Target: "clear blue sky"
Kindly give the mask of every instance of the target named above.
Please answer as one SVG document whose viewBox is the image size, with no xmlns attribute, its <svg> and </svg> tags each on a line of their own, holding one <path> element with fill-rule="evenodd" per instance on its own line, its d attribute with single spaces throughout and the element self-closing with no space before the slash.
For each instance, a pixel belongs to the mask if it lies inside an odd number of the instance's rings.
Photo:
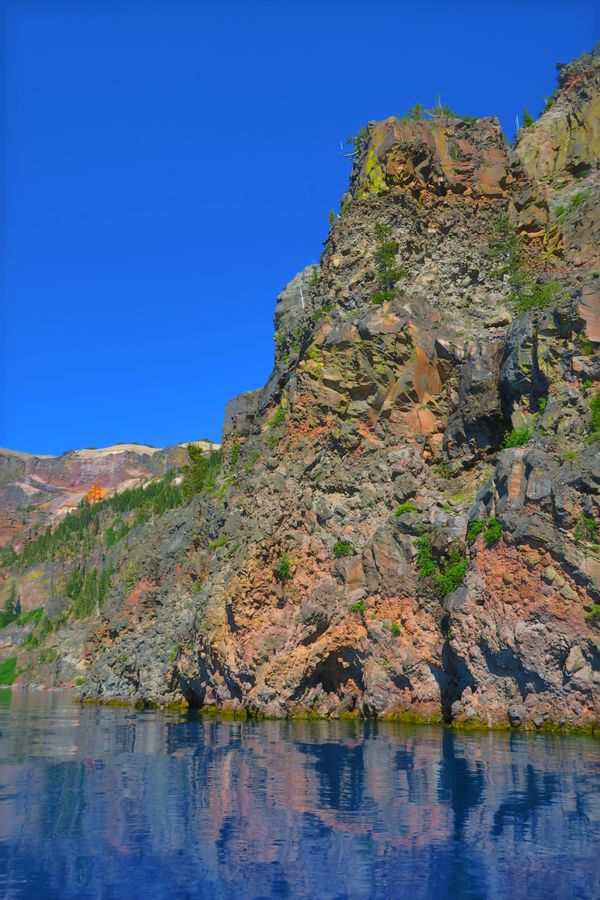
<svg viewBox="0 0 600 900">
<path fill-rule="evenodd" d="M 2 322 L 0 446 L 41 453 L 133 440 L 162 446 L 204 436 L 219 439 L 223 405 L 231 396 L 264 384 L 271 368 L 273 347 L 272 317 L 276 295 L 298 270 L 319 259 L 330 207 L 337 208 L 347 182 L 349 163 L 340 156 L 339 141 L 369 120 L 402 113 L 417 100 L 432 104 L 438 94 L 453 109 L 475 115 L 498 115 L 510 137 L 523 103 L 536 115 L 555 84 L 555 65 L 591 48 L 599 32 L 592 2 L 444 3 L 332 0 L 211 2 L 175 0 L 1 0 L 4 68 L 2 75 Z"/>
</svg>

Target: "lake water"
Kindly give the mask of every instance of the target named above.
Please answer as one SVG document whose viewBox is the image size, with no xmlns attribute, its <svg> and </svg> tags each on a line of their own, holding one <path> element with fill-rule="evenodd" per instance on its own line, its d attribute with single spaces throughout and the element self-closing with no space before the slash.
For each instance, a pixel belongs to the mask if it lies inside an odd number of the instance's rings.
<svg viewBox="0 0 600 900">
<path fill-rule="evenodd" d="M 450 730 L 352 722 L 240 722 L 166 712 L 77 706 L 63 695 L 16 691 L 0 697 L 0 896 L 8 898 L 317 898 L 528 898 L 600 898 L 600 741 L 592 738 L 507 734 L 454 735 Z"/>
</svg>

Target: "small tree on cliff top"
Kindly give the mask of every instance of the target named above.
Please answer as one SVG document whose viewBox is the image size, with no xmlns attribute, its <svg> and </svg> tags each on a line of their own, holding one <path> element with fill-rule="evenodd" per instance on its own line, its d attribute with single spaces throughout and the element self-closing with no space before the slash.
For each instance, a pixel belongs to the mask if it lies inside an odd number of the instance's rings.
<svg viewBox="0 0 600 900">
<path fill-rule="evenodd" d="M 201 448 L 193 444 L 188 444 L 188 451 L 189 463 L 183 467 L 183 476 L 182 491 L 185 498 L 190 499 L 199 494 L 214 489 L 217 477 L 221 464 L 221 451 L 211 450 L 208 454 Z"/>
</svg>

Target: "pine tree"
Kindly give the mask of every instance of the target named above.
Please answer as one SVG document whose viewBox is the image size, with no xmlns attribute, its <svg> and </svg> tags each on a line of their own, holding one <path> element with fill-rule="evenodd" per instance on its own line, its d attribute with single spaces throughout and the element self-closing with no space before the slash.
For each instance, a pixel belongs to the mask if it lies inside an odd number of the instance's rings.
<svg viewBox="0 0 600 900">
<path fill-rule="evenodd" d="M 524 105 L 523 110 L 523 128 L 528 128 L 534 124 L 534 119 L 528 111 Z"/>
</svg>

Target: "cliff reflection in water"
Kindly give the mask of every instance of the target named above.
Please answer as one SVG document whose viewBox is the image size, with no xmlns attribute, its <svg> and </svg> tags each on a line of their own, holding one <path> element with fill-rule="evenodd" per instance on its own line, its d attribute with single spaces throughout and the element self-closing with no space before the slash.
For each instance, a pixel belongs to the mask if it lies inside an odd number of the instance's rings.
<svg viewBox="0 0 600 900">
<path fill-rule="evenodd" d="M 411 897 L 588 897 L 600 895 L 598 868 L 600 805 L 597 793 L 600 755 L 594 739 L 495 734 L 456 735 L 447 730 L 352 722 L 237 722 L 167 713 L 75 706 L 62 696 L 16 692 L 0 706 L 0 894 L 10 897 Z"/>
</svg>

